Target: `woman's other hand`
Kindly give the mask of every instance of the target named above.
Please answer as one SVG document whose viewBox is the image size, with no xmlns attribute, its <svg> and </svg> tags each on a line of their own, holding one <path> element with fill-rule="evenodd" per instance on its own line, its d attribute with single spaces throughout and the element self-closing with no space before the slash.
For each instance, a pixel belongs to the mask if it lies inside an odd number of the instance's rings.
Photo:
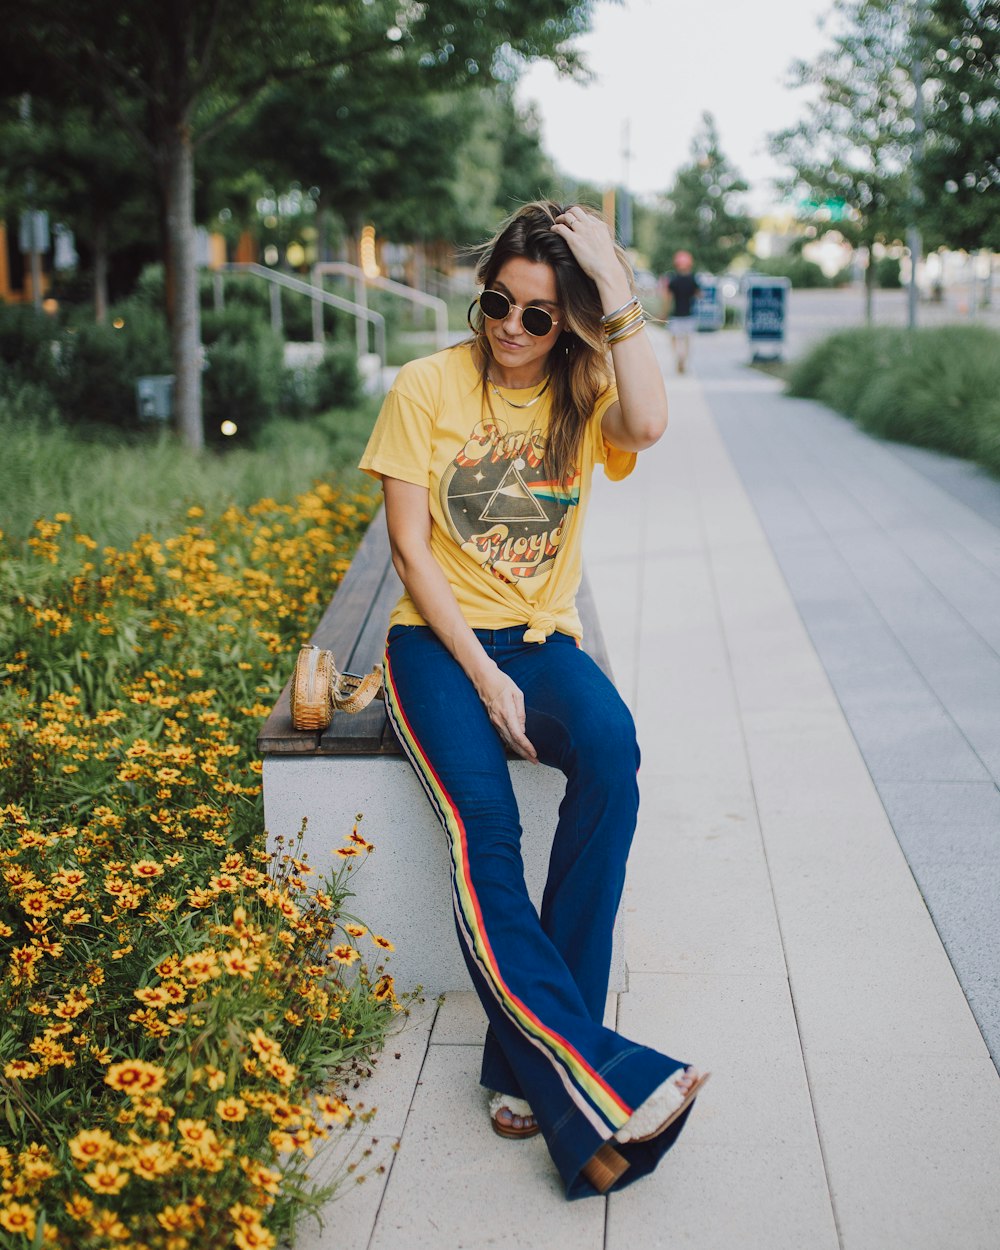
<svg viewBox="0 0 1000 1250">
<path fill-rule="evenodd" d="M 476 683 L 477 691 L 504 746 L 531 763 L 538 763 L 536 750 L 526 736 L 526 716 L 523 692 L 511 678 L 495 666 L 494 671 L 483 676 Z"/>
</svg>

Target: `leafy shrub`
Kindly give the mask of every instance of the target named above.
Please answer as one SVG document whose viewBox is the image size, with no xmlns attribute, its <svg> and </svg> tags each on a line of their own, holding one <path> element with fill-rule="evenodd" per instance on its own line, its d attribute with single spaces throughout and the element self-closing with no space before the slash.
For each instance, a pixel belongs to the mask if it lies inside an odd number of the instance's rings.
<svg viewBox="0 0 1000 1250">
<path fill-rule="evenodd" d="M 769 276 L 790 278 L 793 289 L 826 288 L 834 286 L 839 279 L 827 277 L 819 265 L 799 255 L 787 255 L 756 260 L 753 267 L 755 271 Z"/>
<path fill-rule="evenodd" d="M 82 318 L 67 328 L 60 339 L 57 376 L 53 386 L 54 397 L 65 420 L 69 422 L 93 421 L 132 429 L 138 424 L 134 383 L 140 376 L 171 373 L 172 368 L 168 330 L 163 314 L 140 301 L 130 301 L 113 309 L 106 324 L 98 325 L 88 318 Z M 123 322 L 119 329 L 114 324 L 115 320 Z"/>
<path fill-rule="evenodd" d="M 249 308 L 235 306 L 218 313 L 205 313 L 203 319 L 203 338 L 206 345 L 206 368 L 203 374 L 203 407 L 206 436 L 210 441 L 224 441 L 219 429 L 224 420 L 233 420 L 242 435 L 250 437 L 279 412 L 286 371 L 284 363 L 282 342 Z"/>
<path fill-rule="evenodd" d="M 902 285 L 899 259 L 884 255 L 875 262 L 875 281 L 877 286 L 884 289 L 899 289 Z"/>
<path fill-rule="evenodd" d="M 52 318 L 38 312 L 32 307 L 0 304 L 0 385 L 6 391 L 14 383 L 29 381 L 41 386 L 50 387 L 56 378 L 58 325 Z"/>
<path fill-rule="evenodd" d="M 856 329 L 838 333 L 821 342 L 791 368 L 789 387 L 792 394 L 815 398 L 853 418 L 872 434 L 932 448 L 977 461 L 1000 473 L 1000 334 L 985 327 L 949 326 L 911 331 L 886 327 Z"/>
<path fill-rule="evenodd" d="M 347 407 L 359 401 L 362 394 L 362 385 L 354 349 L 345 345 L 334 344 L 327 347 L 315 370 L 315 411 Z"/>
</svg>

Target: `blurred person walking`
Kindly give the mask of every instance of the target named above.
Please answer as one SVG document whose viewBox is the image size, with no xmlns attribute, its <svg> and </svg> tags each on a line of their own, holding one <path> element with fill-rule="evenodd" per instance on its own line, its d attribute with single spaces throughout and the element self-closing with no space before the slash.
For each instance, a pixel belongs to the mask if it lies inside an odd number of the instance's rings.
<svg viewBox="0 0 1000 1250">
<path fill-rule="evenodd" d="M 665 283 L 669 297 L 669 329 L 677 372 L 682 375 L 687 371 L 691 335 L 696 329 L 696 318 L 693 314 L 693 306 L 700 293 L 700 288 L 693 272 L 694 264 L 691 252 L 680 250 L 674 254 L 674 272 L 668 276 Z"/>
</svg>

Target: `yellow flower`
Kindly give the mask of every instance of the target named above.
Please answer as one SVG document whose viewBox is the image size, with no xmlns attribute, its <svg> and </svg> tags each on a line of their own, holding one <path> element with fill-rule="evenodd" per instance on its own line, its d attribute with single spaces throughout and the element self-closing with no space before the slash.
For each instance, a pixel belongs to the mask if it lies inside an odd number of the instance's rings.
<svg viewBox="0 0 1000 1250">
<path fill-rule="evenodd" d="M 213 1140 L 215 1136 L 214 1132 L 208 1126 L 205 1120 L 179 1119 L 177 1125 L 178 1133 L 185 1141 L 193 1145 L 199 1145 L 208 1140 Z"/>
<path fill-rule="evenodd" d="M 354 947 L 346 944 L 340 944 L 333 947 L 330 953 L 333 959 L 342 964 L 347 965 L 351 965 L 360 958 L 359 953 Z"/>
<path fill-rule="evenodd" d="M 181 1158 L 171 1145 L 163 1142 L 145 1142 L 130 1154 L 128 1163 L 135 1174 L 147 1180 L 152 1180 L 168 1174 L 174 1170 Z"/>
<path fill-rule="evenodd" d="M 118 1164 L 109 1161 L 99 1163 L 92 1171 L 84 1175 L 83 1180 L 88 1185 L 97 1193 L 110 1195 L 119 1193 L 129 1181 L 129 1173 L 121 1169 Z"/>
<path fill-rule="evenodd" d="M 394 951 L 396 946 L 388 939 L 380 935 L 372 934 L 371 936 L 374 943 L 378 946 L 388 951 Z"/>
<path fill-rule="evenodd" d="M 30 1079 L 38 1075 L 41 1069 L 37 1063 L 22 1059 L 8 1061 L 4 1069 L 4 1075 L 9 1078 Z"/>
<path fill-rule="evenodd" d="M 11 1202 L 0 1208 L 0 1226 L 8 1232 L 21 1234 L 26 1238 L 30 1239 L 34 1237 L 36 1225 L 35 1213 L 33 1209 L 25 1204 Z"/>
<path fill-rule="evenodd" d="M 206 949 L 202 951 L 194 952 L 184 957 L 181 964 L 183 981 L 191 987 L 213 979 L 221 975 L 216 954 L 213 950 Z"/>
<path fill-rule="evenodd" d="M 258 1222 L 255 1222 L 235 1229 L 233 1237 L 234 1245 L 240 1250 L 269 1250 L 276 1245 L 276 1238 Z"/>
<path fill-rule="evenodd" d="M 279 1043 L 270 1038 L 259 1028 L 255 1028 L 248 1034 L 248 1039 L 255 1053 L 263 1060 L 281 1056 L 281 1048 Z"/>
<path fill-rule="evenodd" d="M 93 1236 L 109 1240 L 122 1241 L 128 1238 L 129 1230 L 124 1224 L 113 1212 L 103 1208 L 88 1220 Z"/>
<path fill-rule="evenodd" d="M 222 963 L 229 975 L 239 976 L 245 979 L 251 979 L 261 964 L 258 956 L 252 953 L 245 952 L 237 948 L 223 953 L 221 957 Z"/>
<path fill-rule="evenodd" d="M 81 1164 L 88 1164 L 106 1159 L 116 1146 L 114 1140 L 109 1133 L 101 1129 L 90 1129 L 79 1132 L 68 1143 L 70 1151 L 74 1159 Z"/>
<path fill-rule="evenodd" d="M 247 1104 L 240 1098 L 235 1097 L 219 1100 L 216 1105 L 216 1113 L 221 1119 L 231 1122 L 239 1122 L 245 1119 L 248 1112 Z"/>
<path fill-rule="evenodd" d="M 394 978 L 390 975 L 386 974 L 380 978 L 373 989 L 372 995 L 376 1002 L 384 1002 L 388 1001 L 396 1005 L 396 1000 L 394 986 Z"/>
<path fill-rule="evenodd" d="M 349 1105 L 341 1099 L 334 1096 L 322 1095 L 317 1097 L 315 1101 L 317 1109 L 326 1117 L 338 1123 L 343 1123 L 352 1118 L 353 1114 Z"/>
<path fill-rule="evenodd" d="M 196 1209 L 191 1202 L 165 1206 L 156 1216 L 157 1221 L 165 1230 L 173 1232 L 190 1231 L 194 1228 L 194 1217 Z"/>
<path fill-rule="evenodd" d="M 161 876 L 164 871 L 163 865 L 156 861 L 149 859 L 143 859 L 136 862 L 132 865 L 132 874 L 142 879 L 152 879 Z"/>
<path fill-rule="evenodd" d="M 277 1169 L 270 1168 L 257 1160 L 252 1159 L 248 1156 L 243 1156 L 240 1160 L 241 1167 L 251 1185 L 269 1195 L 275 1196 L 280 1192 L 281 1174 Z"/>
<path fill-rule="evenodd" d="M 93 1212 L 94 1206 L 92 1200 L 82 1194 L 75 1194 L 64 1202 L 64 1209 L 71 1218 L 78 1221 L 87 1220 Z"/>
<path fill-rule="evenodd" d="M 105 1077 L 105 1083 L 114 1089 L 127 1093 L 154 1093 L 162 1089 L 166 1081 L 166 1073 L 162 1067 L 139 1060 L 130 1060 L 111 1065 Z"/>
<path fill-rule="evenodd" d="M 134 997 L 148 1007 L 156 1009 L 166 1006 L 174 1000 L 163 985 L 141 988 L 133 991 Z"/>
<path fill-rule="evenodd" d="M 272 1057 L 266 1063 L 266 1068 L 270 1075 L 284 1085 L 290 1086 L 297 1074 L 296 1066 L 287 1062 L 283 1057 Z"/>
</svg>

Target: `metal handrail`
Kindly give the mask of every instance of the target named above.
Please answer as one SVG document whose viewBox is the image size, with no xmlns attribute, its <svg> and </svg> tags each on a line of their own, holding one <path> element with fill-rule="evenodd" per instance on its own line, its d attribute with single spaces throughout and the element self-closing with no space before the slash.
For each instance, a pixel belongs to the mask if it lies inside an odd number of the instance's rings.
<svg viewBox="0 0 1000 1250">
<path fill-rule="evenodd" d="M 356 299 L 367 308 L 365 294 L 367 286 L 372 286 L 408 300 L 418 305 L 432 309 L 435 320 L 435 340 L 437 349 L 442 350 L 449 345 L 448 316 L 448 306 L 445 300 L 389 278 L 368 275 L 362 268 L 348 262 L 336 261 L 332 262 L 319 262 L 313 265 L 311 272 L 315 285 L 323 289 L 322 276 L 326 274 L 340 274 L 354 278 Z"/>
<path fill-rule="evenodd" d="M 366 306 L 325 291 L 322 286 L 314 285 L 253 262 L 230 262 L 219 266 L 215 271 L 214 297 L 217 310 L 224 308 L 224 287 L 222 279 L 224 272 L 244 272 L 271 282 L 271 305 L 272 325 L 278 335 L 282 333 L 280 298 L 280 286 L 305 295 L 314 301 L 314 332 L 316 323 L 316 316 L 321 304 L 332 306 L 353 316 L 360 322 L 370 323 L 374 330 L 376 354 L 379 360 L 379 379 L 386 365 L 386 333 L 384 316 Z M 359 355 L 368 351 L 367 332 L 363 341 L 359 340 Z M 322 341 L 322 333 L 318 337 L 314 334 L 315 341 Z"/>
</svg>

